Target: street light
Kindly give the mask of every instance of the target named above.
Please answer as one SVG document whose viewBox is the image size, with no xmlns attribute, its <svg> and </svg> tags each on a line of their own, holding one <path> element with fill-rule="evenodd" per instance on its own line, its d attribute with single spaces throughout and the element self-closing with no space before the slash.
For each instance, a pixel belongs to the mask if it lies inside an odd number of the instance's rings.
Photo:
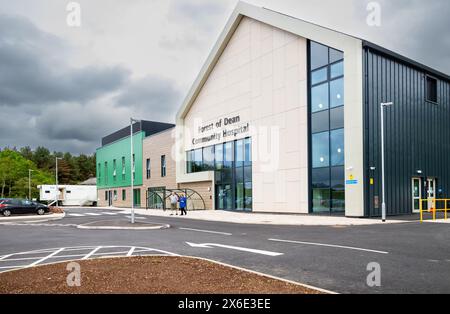
<svg viewBox="0 0 450 314">
<path fill-rule="evenodd" d="M 55 198 L 55 206 L 58 206 L 59 187 L 58 186 L 58 160 L 62 160 L 64 158 L 56 157 L 55 156 L 56 164 L 55 169 L 56 167 L 55 176 L 56 189 Z"/>
<path fill-rule="evenodd" d="M 130 118 L 130 153 L 131 173 L 131 223 L 133 224 L 135 223 L 134 202 L 134 173 L 135 162 L 133 156 L 134 156 L 133 137 L 133 123 L 142 122 L 139 120 L 135 120 L 137 119 Z"/>
<path fill-rule="evenodd" d="M 385 222 L 386 220 L 386 213 L 385 192 L 385 167 L 384 146 L 384 108 L 387 107 L 394 105 L 394 103 L 392 102 L 389 102 L 385 103 L 381 103 L 380 108 L 381 114 L 380 119 L 381 117 L 381 148 L 382 170 L 382 221 Z"/>
<path fill-rule="evenodd" d="M 29 171 L 29 181 L 28 183 L 29 187 L 28 185 L 29 189 L 29 199 L 31 202 L 31 172 L 33 172 L 35 171 L 31 169 L 27 170 Z"/>
</svg>

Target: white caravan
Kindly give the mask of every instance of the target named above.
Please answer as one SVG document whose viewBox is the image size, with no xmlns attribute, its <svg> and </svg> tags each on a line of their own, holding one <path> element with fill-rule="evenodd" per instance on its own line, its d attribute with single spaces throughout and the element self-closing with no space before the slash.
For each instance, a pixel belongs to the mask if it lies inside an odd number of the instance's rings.
<svg viewBox="0 0 450 314">
<path fill-rule="evenodd" d="M 97 206 L 97 187 L 94 185 L 58 185 L 58 194 L 56 185 L 39 185 L 38 188 L 40 192 L 39 200 L 51 202 L 55 200 L 57 193 L 58 195 L 58 203 L 63 206 Z"/>
</svg>

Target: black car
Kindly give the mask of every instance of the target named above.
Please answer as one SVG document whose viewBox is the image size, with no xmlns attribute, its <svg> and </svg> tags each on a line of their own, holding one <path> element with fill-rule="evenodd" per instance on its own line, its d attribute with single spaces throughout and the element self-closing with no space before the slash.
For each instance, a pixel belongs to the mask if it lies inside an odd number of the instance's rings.
<svg viewBox="0 0 450 314">
<path fill-rule="evenodd" d="M 49 212 L 49 207 L 45 205 L 36 202 L 23 199 L 0 199 L 0 212 L 2 215 L 7 217 L 13 214 L 24 214 L 35 213 L 39 215 L 43 215 Z"/>
</svg>

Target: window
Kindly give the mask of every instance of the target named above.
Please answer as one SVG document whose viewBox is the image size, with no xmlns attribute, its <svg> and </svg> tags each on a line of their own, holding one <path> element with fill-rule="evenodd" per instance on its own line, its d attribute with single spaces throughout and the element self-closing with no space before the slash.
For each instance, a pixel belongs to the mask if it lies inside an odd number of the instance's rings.
<svg viewBox="0 0 450 314">
<path fill-rule="evenodd" d="M 211 146 L 203 148 L 203 165 L 202 169 L 203 171 L 207 171 L 214 170 L 215 165 L 214 162 L 215 155 L 214 150 L 214 146 Z"/>
<path fill-rule="evenodd" d="M 202 171 L 203 159 L 203 155 L 201 147 L 200 149 L 193 150 L 193 158 L 194 156 L 193 163 L 193 170 L 194 172 L 198 172 Z"/>
<path fill-rule="evenodd" d="M 343 76 L 344 72 L 344 65 L 343 61 L 342 61 L 335 64 L 331 65 L 330 70 L 330 78 L 332 79 L 337 78 Z M 313 82 L 312 84 L 314 84 Z"/>
<path fill-rule="evenodd" d="M 236 168 L 237 167 L 243 167 L 244 163 L 244 140 L 239 140 L 235 142 L 235 157 L 234 159 Z"/>
<path fill-rule="evenodd" d="M 344 129 L 337 129 L 339 130 L 335 130 L 330 133 L 331 151 L 331 165 L 334 166 L 343 166 L 344 164 Z"/>
<path fill-rule="evenodd" d="M 315 42 L 311 42 L 311 69 L 313 70 L 319 68 L 328 64 L 329 62 L 329 56 L 328 47 L 325 46 Z"/>
<path fill-rule="evenodd" d="M 312 161 L 310 166 L 311 174 L 312 212 L 318 212 L 341 211 L 345 210 L 345 174 L 344 166 L 345 162 L 344 137 L 344 105 L 345 101 L 344 92 L 344 54 L 337 50 L 310 41 L 310 76 L 311 148 Z"/>
<path fill-rule="evenodd" d="M 312 102 L 311 106 L 312 112 L 316 112 L 328 109 L 329 105 L 329 85 L 330 84 L 327 83 L 316 86 L 313 87 L 311 93 Z"/>
<path fill-rule="evenodd" d="M 215 146 L 215 169 L 217 170 L 221 170 L 223 167 L 223 144 L 219 144 Z"/>
<path fill-rule="evenodd" d="M 332 108 L 344 105 L 344 82 L 343 78 L 342 78 L 330 82 L 330 107 Z"/>
<path fill-rule="evenodd" d="M 330 188 L 330 172 L 329 168 L 320 168 L 318 169 L 313 169 L 312 172 L 312 187 L 315 189 L 319 189 Z"/>
<path fill-rule="evenodd" d="M 426 93 L 427 101 L 433 102 L 436 103 L 438 102 L 437 94 L 437 80 L 429 76 L 427 76 L 426 79 Z"/>
<path fill-rule="evenodd" d="M 71 194 L 71 191 L 69 190 L 66 191 L 67 194 Z"/>
<path fill-rule="evenodd" d="M 166 157 L 167 156 L 163 155 L 161 157 L 161 177 L 165 177 L 166 175 Z"/>
<path fill-rule="evenodd" d="M 125 180 L 126 170 L 126 166 L 125 157 L 122 157 L 122 180 Z"/>
<path fill-rule="evenodd" d="M 151 168 L 150 159 L 147 159 L 146 162 L 146 178 L 149 179 L 150 179 L 151 175 Z"/>
<path fill-rule="evenodd" d="M 105 171 L 104 169 L 105 177 L 105 185 L 109 184 L 108 183 L 108 164 L 106 161 L 104 164 Z"/>
<path fill-rule="evenodd" d="M 117 189 L 116 191 L 115 189 L 113 193 L 114 197 L 114 201 L 117 201 L 118 197 Z"/>
<path fill-rule="evenodd" d="M 45 194 L 49 194 L 51 192 L 47 190 L 46 189 Z"/>
<path fill-rule="evenodd" d="M 101 165 L 99 162 L 97 167 L 98 175 L 98 181 L 100 185 L 101 182 Z"/>
<path fill-rule="evenodd" d="M 124 189 L 122 189 L 122 201 L 126 201 L 126 190 Z"/>
<path fill-rule="evenodd" d="M 116 170 L 116 159 L 114 159 L 113 162 L 113 179 L 115 183 L 116 180 L 116 173 L 117 175 Z"/>
<path fill-rule="evenodd" d="M 108 201 L 108 191 L 105 191 L 105 201 Z"/>
<path fill-rule="evenodd" d="M 330 110 L 330 128 L 331 130 L 341 128 L 345 127 L 344 126 L 344 108 L 345 107 L 341 106 Z"/>
<path fill-rule="evenodd" d="M 245 141 L 245 155 L 244 162 L 245 166 L 251 166 L 252 164 L 252 149 L 251 140 L 250 138 L 246 138 Z"/>
<path fill-rule="evenodd" d="M 313 85 L 326 81 L 328 76 L 327 69 L 328 68 L 323 68 L 312 72 L 311 77 L 311 84 Z"/>
<path fill-rule="evenodd" d="M 312 159 L 313 168 L 329 167 L 329 132 L 325 132 L 312 135 Z"/>
<path fill-rule="evenodd" d="M 312 133 L 316 133 L 325 131 L 329 130 L 329 113 L 327 110 L 323 111 L 312 114 L 311 119 L 311 125 Z"/>
</svg>

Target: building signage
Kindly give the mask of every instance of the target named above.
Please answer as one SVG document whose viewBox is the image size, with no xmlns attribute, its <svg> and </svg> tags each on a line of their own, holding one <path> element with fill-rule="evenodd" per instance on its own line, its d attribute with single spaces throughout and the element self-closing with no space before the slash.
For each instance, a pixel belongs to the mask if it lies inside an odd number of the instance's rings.
<svg viewBox="0 0 450 314">
<path fill-rule="evenodd" d="M 357 185 L 358 184 L 358 180 L 347 180 L 346 183 L 346 185 Z"/>
<path fill-rule="evenodd" d="M 191 140 L 193 145 L 209 143 L 209 142 L 214 141 L 220 142 L 221 140 L 226 141 L 230 138 L 235 137 L 242 134 L 248 133 L 250 127 L 249 123 L 241 124 L 241 118 L 239 115 L 234 117 L 221 118 L 218 120 L 198 127 L 197 131 L 198 137 L 195 137 Z"/>
</svg>

